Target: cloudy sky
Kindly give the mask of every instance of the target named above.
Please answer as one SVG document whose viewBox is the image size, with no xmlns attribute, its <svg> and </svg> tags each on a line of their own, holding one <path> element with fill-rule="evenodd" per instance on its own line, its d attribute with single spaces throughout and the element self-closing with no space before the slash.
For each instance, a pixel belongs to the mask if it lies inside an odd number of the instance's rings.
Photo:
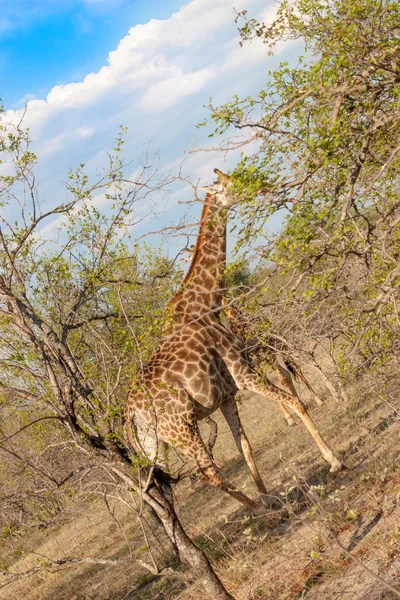
<svg viewBox="0 0 400 600">
<path fill-rule="evenodd" d="M 125 152 L 133 161 L 145 146 L 159 152 L 166 169 L 179 165 L 191 143 L 207 144 L 207 132 L 195 128 L 208 115 L 204 106 L 211 97 L 216 104 L 226 101 L 234 94 L 244 96 L 261 88 L 266 82 L 268 68 L 294 56 L 296 48 L 289 46 L 280 47 L 276 56 L 268 59 L 266 48 L 258 41 L 241 48 L 232 10 L 246 7 L 251 15 L 270 19 L 275 7 L 270 0 L 108 0 L 0 0 L 0 92 L 6 112 L 5 119 L 15 120 L 26 103 L 25 125 L 29 126 L 39 160 L 38 174 L 41 198 L 46 202 L 65 198 L 66 171 L 83 162 L 94 175 L 106 157 L 105 151 L 112 148 L 120 123 L 129 127 Z M 223 156 L 206 153 L 192 156 L 185 170 L 206 183 L 213 179 L 212 167 L 226 168 L 232 165 L 233 157 L 226 163 Z M 178 219 L 183 208 L 171 202 L 164 220 Z M 143 235 L 143 227 L 155 228 L 147 222 L 136 232 Z"/>
</svg>

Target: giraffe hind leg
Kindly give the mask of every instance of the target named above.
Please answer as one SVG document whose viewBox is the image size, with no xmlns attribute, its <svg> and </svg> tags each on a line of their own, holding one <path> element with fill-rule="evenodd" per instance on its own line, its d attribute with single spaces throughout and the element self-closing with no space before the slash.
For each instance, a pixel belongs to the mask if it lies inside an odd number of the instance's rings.
<svg viewBox="0 0 400 600">
<path fill-rule="evenodd" d="M 207 442 L 205 445 L 208 453 L 213 462 L 218 470 L 221 466 L 216 462 L 213 454 L 213 450 L 217 439 L 218 433 L 218 426 L 216 422 L 210 417 L 205 417 L 205 421 L 210 428 L 209 435 Z"/>
<path fill-rule="evenodd" d="M 162 428 L 161 436 L 163 440 L 173 445 L 177 445 L 185 456 L 196 463 L 201 476 L 206 483 L 223 491 L 238 501 L 244 506 L 254 511 L 259 511 L 258 504 L 236 488 L 223 478 L 218 469 L 211 458 L 201 437 L 194 410 L 189 412 L 184 418 L 180 416 L 183 412 L 173 415 L 169 415 L 174 423 L 176 431 L 179 431 L 179 439 L 171 439 L 169 435 L 168 424 Z M 189 394 L 184 390 L 180 390 L 181 400 L 180 405 L 194 406 L 194 401 Z"/>
<path fill-rule="evenodd" d="M 243 456 L 250 471 L 257 488 L 262 497 L 263 503 L 271 507 L 275 506 L 277 504 L 271 498 L 267 496 L 267 491 L 261 477 L 253 458 L 252 448 L 245 433 L 240 419 L 236 402 L 234 398 L 222 404 L 221 410 L 232 432 L 237 447 L 241 455 Z"/>
<path fill-rule="evenodd" d="M 185 440 L 182 446 L 182 452 L 189 458 L 195 461 L 199 469 L 202 479 L 211 486 L 218 488 L 225 492 L 237 500 L 245 507 L 253 510 L 257 510 L 257 504 L 243 493 L 238 490 L 222 477 L 218 469 L 209 455 L 197 427 L 197 423 L 193 423 L 192 425 L 187 427 L 185 434 Z"/>
<path fill-rule="evenodd" d="M 164 471 L 168 471 L 168 453 L 166 444 L 161 440 L 158 437 L 155 425 L 151 423 L 147 423 L 144 419 L 140 418 L 140 414 L 136 414 L 132 424 L 135 434 L 138 447 L 143 455 L 151 463 L 159 467 Z"/>
</svg>

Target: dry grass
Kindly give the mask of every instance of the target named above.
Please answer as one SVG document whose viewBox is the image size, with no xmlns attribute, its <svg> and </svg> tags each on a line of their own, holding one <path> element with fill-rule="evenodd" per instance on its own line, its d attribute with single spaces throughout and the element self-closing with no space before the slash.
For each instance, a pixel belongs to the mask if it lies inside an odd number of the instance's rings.
<svg viewBox="0 0 400 600">
<path fill-rule="evenodd" d="M 375 573 L 393 584 L 400 571 L 400 467 L 398 463 L 400 424 L 397 409 L 369 391 L 368 382 L 363 382 L 363 388 L 352 389 L 349 403 L 338 404 L 329 398 L 323 408 L 311 408 L 311 412 L 323 435 L 344 459 L 347 469 L 339 474 L 331 475 L 302 425 L 288 429 L 276 404 L 254 395 L 243 398 L 240 407 L 242 419 L 255 451 L 255 456 L 268 488 L 282 502 L 282 509 L 254 519 L 241 509 L 234 500 L 198 482 L 192 487 L 187 477 L 177 486 L 175 493 L 180 515 L 190 534 L 206 552 L 220 576 L 237 600 L 292 600 L 299 599 L 388 600 L 393 597 L 382 585 L 348 557 L 336 542 L 350 549 L 353 555 Z M 85 565 L 44 572 L 29 579 L 17 582 L 0 590 L 0 599 L 63 600 L 203 600 L 204 593 L 183 569 L 172 576 L 153 577 L 129 560 L 125 564 L 116 566 Z M 125 537 L 135 538 L 136 525 L 128 511 L 119 506 L 118 518 L 123 528 L 123 534 L 100 502 L 91 501 L 89 505 L 76 505 L 76 515 L 63 525 L 9 543 L 1 551 L 2 559 L 12 571 L 22 571 L 32 566 L 39 557 L 84 556 L 129 557 Z M 249 474 L 238 456 L 227 426 L 218 415 L 220 431 L 214 454 L 226 476 L 251 495 L 257 497 Z"/>
</svg>

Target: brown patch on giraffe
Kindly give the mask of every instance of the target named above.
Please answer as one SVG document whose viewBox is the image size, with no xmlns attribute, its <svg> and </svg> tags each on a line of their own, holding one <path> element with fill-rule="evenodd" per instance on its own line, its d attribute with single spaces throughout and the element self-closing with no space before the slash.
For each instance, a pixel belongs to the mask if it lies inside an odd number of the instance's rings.
<svg viewBox="0 0 400 600">
<path fill-rule="evenodd" d="M 221 323 L 219 313 L 222 308 L 221 290 L 226 257 L 226 197 L 220 192 L 206 194 L 196 245 L 191 264 L 179 290 L 167 305 L 168 325 L 168 339 L 163 342 L 143 372 L 139 390 L 133 388 L 128 395 L 126 406 L 126 429 L 129 442 L 135 447 L 131 426 L 133 422 L 151 422 L 152 426 L 142 441 L 145 453 L 152 461 L 156 460 L 159 454 L 157 448 L 158 440 L 171 444 L 181 441 L 181 449 L 187 457 L 193 459 L 210 484 L 226 492 L 245 506 L 253 509 L 257 506 L 253 501 L 224 480 L 210 457 L 198 430 L 197 420 L 204 418 L 219 408 L 223 411 L 236 441 L 238 448 L 246 462 L 259 492 L 265 494 L 266 490 L 252 456 L 251 448 L 239 419 L 235 401 L 235 394 L 238 389 L 248 389 L 269 396 L 292 407 L 303 420 L 327 461 L 336 469 L 340 464 L 323 440 L 314 424 L 300 405 L 298 399 L 269 384 L 263 386 L 259 376 L 252 367 L 243 351 L 240 340 Z M 188 370 L 183 356 L 184 352 L 194 359 Z"/>
</svg>

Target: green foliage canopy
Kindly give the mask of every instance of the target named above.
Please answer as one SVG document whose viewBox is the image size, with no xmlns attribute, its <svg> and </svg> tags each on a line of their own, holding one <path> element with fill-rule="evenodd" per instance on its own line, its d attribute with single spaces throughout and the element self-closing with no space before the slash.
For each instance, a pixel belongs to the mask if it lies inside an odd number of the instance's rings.
<svg viewBox="0 0 400 600">
<path fill-rule="evenodd" d="M 262 238 L 258 248 L 263 257 L 273 263 L 281 274 L 290 274 L 289 283 L 286 276 L 283 294 L 287 301 L 308 302 L 306 311 L 320 310 L 323 303 L 338 305 L 342 331 L 353 345 L 368 352 L 378 344 L 384 351 L 380 359 L 390 356 L 398 327 L 397 307 L 398 303 L 400 216 L 400 12 L 396 0 L 296 0 L 281 2 L 272 23 L 267 24 L 248 17 L 246 10 L 238 14 L 243 39 L 262 38 L 272 53 L 278 43 L 302 42 L 305 53 L 294 66 L 283 62 L 277 70 L 269 71 L 266 85 L 256 96 L 242 99 L 237 97 L 219 108 L 210 104 L 211 117 L 216 125 L 214 135 L 236 134 L 238 138 L 228 138 L 222 145 L 224 151 L 249 144 L 250 152 L 245 152 L 233 173 L 242 223 L 238 246 L 257 245 L 265 223 L 280 210 L 285 217 L 284 227 L 277 238 L 266 242 Z"/>
</svg>

